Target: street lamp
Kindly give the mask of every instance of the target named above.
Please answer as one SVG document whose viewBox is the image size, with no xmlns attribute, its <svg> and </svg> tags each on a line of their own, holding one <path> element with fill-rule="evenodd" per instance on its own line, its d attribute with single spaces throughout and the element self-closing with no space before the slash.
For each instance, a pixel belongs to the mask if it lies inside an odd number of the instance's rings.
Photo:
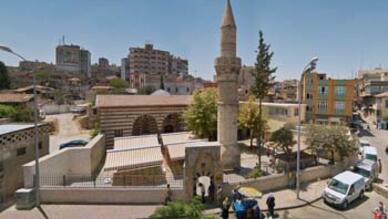
<svg viewBox="0 0 388 219">
<path fill-rule="evenodd" d="M 313 57 L 311 60 L 304 68 L 301 75 L 301 79 L 299 83 L 298 90 L 298 127 L 297 146 L 297 164 L 296 183 L 297 197 L 299 200 L 300 196 L 300 143 L 301 123 L 301 105 L 303 92 L 302 87 L 302 83 L 305 74 L 310 73 L 315 70 L 318 59 L 318 57 Z"/>
<path fill-rule="evenodd" d="M 33 86 L 34 106 L 34 126 L 35 136 L 34 140 L 35 152 L 35 196 L 36 206 L 39 207 L 40 205 L 40 183 L 39 164 L 39 138 L 38 133 L 39 135 L 38 126 L 38 116 L 37 112 L 38 108 L 36 90 L 36 78 L 34 72 L 33 75 Z M 0 50 L 10 53 L 18 57 L 23 61 L 27 61 L 24 57 L 16 53 L 11 49 L 8 47 L 0 45 Z"/>
</svg>

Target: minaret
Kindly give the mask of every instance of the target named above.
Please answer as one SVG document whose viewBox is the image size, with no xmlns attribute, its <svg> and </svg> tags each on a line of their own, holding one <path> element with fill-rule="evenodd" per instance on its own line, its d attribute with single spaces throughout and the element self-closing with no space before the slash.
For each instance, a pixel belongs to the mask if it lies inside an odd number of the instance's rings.
<svg viewBox="0 0 388 219">
<path fill-rule="evenodd" d="M 221 145 L 222 160 L 225 170 L 240 168 L 240 151 L 237 142 L 237 125 L 238 103 L 237 81 L 239 72 L 241 67 L 241 59 L 236 56 L 236 27 L 230 1 L 228 0 L 226 5 L 223 19 L 221 27 L 221 56 L 215 59 L 215 67 L 217 75 L 218 99 L 218 115 L 217 119 L 218 125 L 218 140 Z"/>
</svg>

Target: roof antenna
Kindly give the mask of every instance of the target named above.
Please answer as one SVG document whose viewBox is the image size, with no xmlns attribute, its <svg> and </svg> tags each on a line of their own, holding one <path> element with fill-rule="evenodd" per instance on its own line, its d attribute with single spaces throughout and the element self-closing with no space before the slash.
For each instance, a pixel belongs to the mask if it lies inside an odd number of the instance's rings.
<svg viewBox="0 0 388 219">
<path fill-rule="evenodd" d="M 62 44 L 65 45 L 65 36 L 63 34 L 62 39 Z"/>
</svg>

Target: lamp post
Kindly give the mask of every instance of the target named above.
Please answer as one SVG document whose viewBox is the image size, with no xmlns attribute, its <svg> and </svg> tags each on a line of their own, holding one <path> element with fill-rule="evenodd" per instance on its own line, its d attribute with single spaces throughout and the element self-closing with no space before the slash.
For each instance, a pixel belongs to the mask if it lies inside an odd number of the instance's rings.
<svg viewBox="0 0 388 219">
<path fill-rule="evenodd" d="M 34 139 L 35 157 L 35 195 L 36 207 L 40 206 L 40 182 L 39 163 L 39 141 L 38 120 L 38 116 L 37 112 L 38 108 L 36 90 L 36 80 L 35 73 L 33 73 L 33 86 L 34 106 L 34 127 L 35 135 Z M 10 53 L 18 57 L 23 61 L 27 61 L 24 57 L 16 53 L 11 49 L 8 47 L 0 45 L 0 50 Z"/>
<path fill-rule="evenodd" d="M 314 70 L 315 70 L 318 59 L 318 57 L 315 57 L 311 59 L 311 60 L 305 67 L 302 72 L 301 77 L 301 79 L 298 85 L 298 127 L 297 146 L 297 166 L 296 181 L 297 199 L 301 198 L 300 197 L 300 142 L 301 122 L 301 105 L 303 92 L 302 89 L 302 83 L 305 74 L 310 73 Z"/>
</svg>

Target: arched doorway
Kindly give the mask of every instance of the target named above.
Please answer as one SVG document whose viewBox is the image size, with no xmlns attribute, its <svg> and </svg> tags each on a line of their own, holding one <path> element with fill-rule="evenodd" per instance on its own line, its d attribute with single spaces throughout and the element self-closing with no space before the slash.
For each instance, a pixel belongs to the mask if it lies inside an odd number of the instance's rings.
<svg viewBox="0 0 388 219">
<path fill-rule="evenodd" d="M 157 125 L 156 121 L 154 117 L 149 115 L 142 115 L 137 118 L 133 124 L 132 135 L 139 135 L 152 134 L 157 133 Z"/>
<path fill-rule="evenodd" d="M 216 142 L 206 142 L 208 143 L 203 143 L 197 147 L 193 146 L 185 148 L 185 164 L 184 171 L 185 175 L 184 184 L 185 189 L 186 197 L 189 201 L 194 195 L 201 195 L 199 183 L 203 183 L 205 190 L 205 196 L 209 195 L 208 194 L 208 189 L 211 181 L 213 184 L 215 190 L 223 181 L 223 170 L 220 158 L 220 145 Z"/>
<path fill-rule="evenodd" d="M 163 121 L 163 133 L 179 132 L 184 130 L 183 129 L 182 118 L 180 114 L 176 113 L 171 114 L 167 115 Z"/>
</svg>

